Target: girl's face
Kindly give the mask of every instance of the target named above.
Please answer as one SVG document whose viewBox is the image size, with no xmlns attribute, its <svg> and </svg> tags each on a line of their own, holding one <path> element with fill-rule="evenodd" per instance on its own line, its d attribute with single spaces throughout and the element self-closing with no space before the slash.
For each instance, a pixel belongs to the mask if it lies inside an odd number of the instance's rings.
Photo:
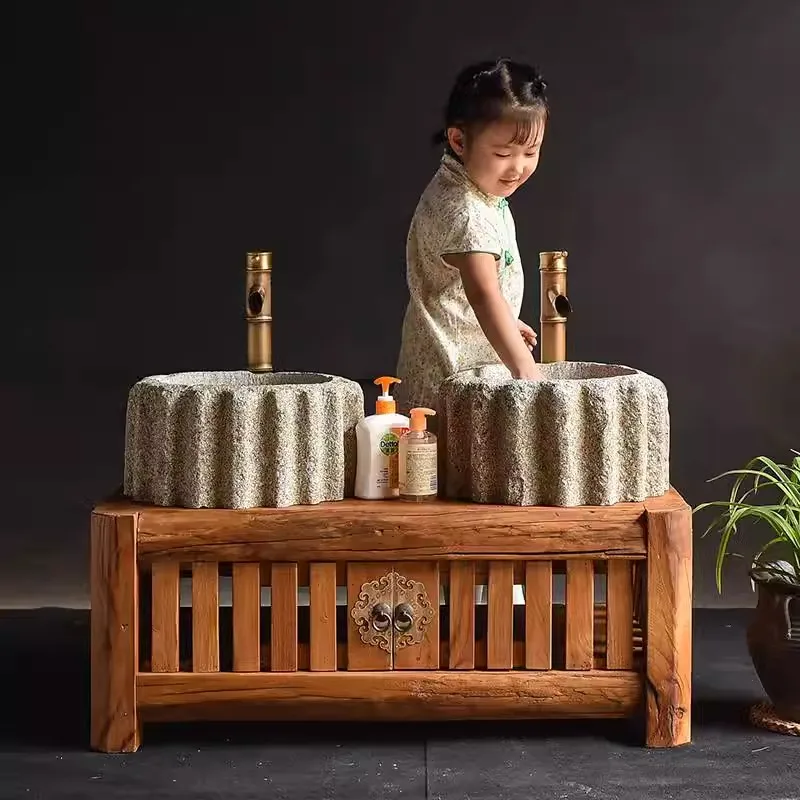
<svg viewBox="0 0 800 800">
<path fill-rule="evenodd" d="M 537 169 L 544 132 L 544 125 L 534 126 L 528 141 L 521 144 L 513 143 L 517 130 L 517 124 L 513 121 L 496 121 L 484 127 L 467 137 L 460 128 L 448 128 L 447 135 L 451 148 L 461 159 L 470 177 L 481 190 L 490 195 L 509 198 Z"/>
</svg>

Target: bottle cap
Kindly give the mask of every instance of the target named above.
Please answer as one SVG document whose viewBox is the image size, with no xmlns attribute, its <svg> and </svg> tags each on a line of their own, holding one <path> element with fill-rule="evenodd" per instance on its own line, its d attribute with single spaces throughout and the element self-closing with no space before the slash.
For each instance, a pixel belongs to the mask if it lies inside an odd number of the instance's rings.
<svg viewBox="0 0 800 800">
<path fill-rule="evenodd" d="M 427 428 L 427 416 L 435 416 L 436 412 L 434 410 L 427 408 L 413 408 L 410 412 L 410 429 L 413 431 L 425 431 Z"/>
<path fill-rule="evenodd" d="M 374 383 L 382 387 L 382 392 L 376 403 L 376 414 L 392 414 L 396 413 L 396 404 L 393 398 L 389 393 L 389 389 L 393 383 L 401 384 L 401 380 L 394 377 L 385 376 L 374 379 Z"/>
</svg>

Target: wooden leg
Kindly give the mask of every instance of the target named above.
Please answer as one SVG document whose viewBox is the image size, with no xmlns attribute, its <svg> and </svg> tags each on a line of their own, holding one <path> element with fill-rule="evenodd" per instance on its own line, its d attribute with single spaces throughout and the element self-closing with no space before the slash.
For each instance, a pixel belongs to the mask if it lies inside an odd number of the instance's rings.
<svg viewBox="0 0 800 800">
<path fill-rule="evenodd" d="M 138 656 L 138 583 L 135 515 L 109 515 L 97 513 L 92 515 L 91 538 L 91 749 L 109 753 L 134 752 L 139 748 L 140 733 L 137 715 L 136 680 Z"/>
<path fill-rule="evenodd" d="M 646 503 L 648 534 L 646 624 L 646 743 L 648 747 L 671 747 L 689 743 L 691 739 L 692 619 L 692 524 L 691 509 L 684 504 L 667 504 L 659 499 Z"/>
</svg>

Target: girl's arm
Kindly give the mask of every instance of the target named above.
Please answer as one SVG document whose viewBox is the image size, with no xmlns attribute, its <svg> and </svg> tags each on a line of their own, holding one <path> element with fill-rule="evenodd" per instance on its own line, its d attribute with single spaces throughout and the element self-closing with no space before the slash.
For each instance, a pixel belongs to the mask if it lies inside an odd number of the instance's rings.
<svg viewBox="0 0 800 800">
<path fill-rule="evenodd" d="M 541 379 L 541 373 L 520 333 L 518 326 L 500 289 L 497 277 L 497 268 L 494 256 L 488 253 L 446 254 L 445 260 L 460 271 L 465 293 L 488 340 L 515 378 L 528 379 Z"/>
</svg>

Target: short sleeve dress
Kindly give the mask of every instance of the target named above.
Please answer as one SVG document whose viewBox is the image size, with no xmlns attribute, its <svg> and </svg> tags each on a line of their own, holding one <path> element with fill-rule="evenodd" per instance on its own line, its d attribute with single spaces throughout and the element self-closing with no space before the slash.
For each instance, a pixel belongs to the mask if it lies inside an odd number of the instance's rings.
<svg viewBox="0 0 800 800">
<path fill-rule="evenodd" d="M 399 411 L 407 413 L 414 406 L 426 406 L 437 410 L 438 387 L 445 379 L 459 371 L 501 362 L 485 335 L 466 296 L 459 271 L 442 260 L 445 254 L 474 252 L 491 253 L 496 258 L 500 290 L 517 319 L 520 313 L 524 289 L 524 277 L 516 239 L 514 221 L 506 199 L 486 194 L 472 182 L 461 162 L 449 153 L 445 153 L 437 171 L 421 196 L 411 222 L 406 248 L 407 280 L 410 297 L 403 323 L 397 375 L 403 382 L 394 389 Z"/>
</svg>

